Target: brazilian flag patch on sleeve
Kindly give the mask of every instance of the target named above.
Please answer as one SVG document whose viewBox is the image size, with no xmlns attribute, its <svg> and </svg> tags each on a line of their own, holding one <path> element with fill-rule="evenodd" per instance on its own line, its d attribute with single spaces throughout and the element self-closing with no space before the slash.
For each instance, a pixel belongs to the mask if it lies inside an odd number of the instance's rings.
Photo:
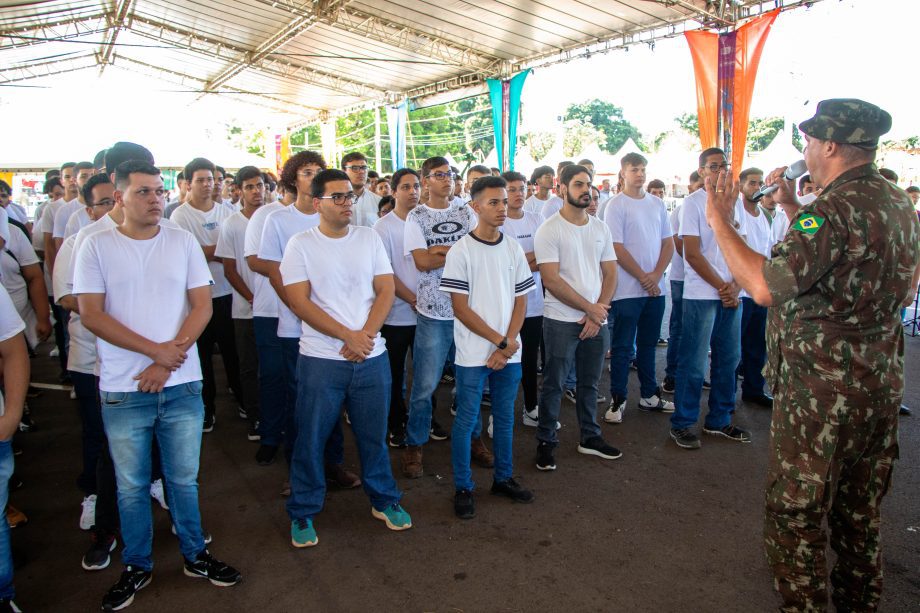
<svg viewBox="0 0 920 613">
<path fill-rule="evenodd" d="M 806 233 L 813 236 L 821 227 L 825 223 L 825 219 L 819 216 L 810 214 L 801 216 L 793 225 L 792 229 Z"/>
</svg>

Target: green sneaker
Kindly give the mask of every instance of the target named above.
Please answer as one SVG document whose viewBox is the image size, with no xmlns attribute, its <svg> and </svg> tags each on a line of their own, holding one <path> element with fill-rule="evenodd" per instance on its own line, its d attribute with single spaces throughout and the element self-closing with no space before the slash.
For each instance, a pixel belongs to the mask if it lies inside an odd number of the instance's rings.
<svg viewBox="0 0 920 613">
<path fill-rule="evenodd" d="M 372 508 L 372 513 L 373 517 L 384 521 L 390 530 L 399 531 L 405 530 L 412 527 L 411 516 L 397 503 L 393 504 L 382 511 Z"/>
<path fill-rule="evenodd" d="M 298 519 L 291 522 L 291 541 L 293 546 L 297 548 L 302 548 L 314 546 L 318 543 L 318 538 L 311 519 Z"/>
</svg>

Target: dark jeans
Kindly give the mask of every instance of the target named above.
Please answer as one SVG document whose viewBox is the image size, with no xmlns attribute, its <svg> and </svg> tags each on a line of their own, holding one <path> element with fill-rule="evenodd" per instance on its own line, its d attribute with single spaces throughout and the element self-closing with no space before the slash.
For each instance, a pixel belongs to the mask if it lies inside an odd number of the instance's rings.
<svg viewBox="0 0 920 613">
<path fill-rule="evenodd" d="M 105 438 L 98 393 L 97 380 L 94 375 L 74 371 L 70 371 L 72 381 L 78 404 L 82 426 L 82 443 L 83 469 L 77 480 L 78 487 L 87 495 L 97 494 L 97 467 Z"/>
<path fill-rule="evenodd" d="M 256 345 L 253 319 L 233 319 L 235 341 L 239 359 L 240 388 L 239 393 L 242 398 L 242 406 L 246 412 L 250 422 L 254 425 L 259 421 L 258 372 L 259 368 L 258 353 Z"/>
<path fill-rule="evenodd" d="M 745 297 L 742 300 L 741 340 L 741 369 L 743 377 L 742 387 L 742 396 L 758 396 L 763 394 L 766 382 L 763 374 L 763 370 L 766 363 L 766 342 L 767 308 L 759 305 L 751 298 Z"/>
<path fill-rule="evenodd" d="M 386 345 L 392 382 L 389 412 L 388 428 L 391 433 L 401 433 L 405 432 L 408 415 L 404 394 L 404 385 L 407 355 L 414 342 L 416 326 L 400 326 L 382 325 L 381 334 L 386 341 Z"/>
<path fill-rule="evenodd" d="M 629 370 L 629 356 L 635 343 L 641 398 L 647 398 L 656 395 L 658 386 L 655 370 L 655 353 L 665 306 L 665 296 L 621 299 L 613 302 L 611 310 L 613 322 L 613 330 L 611 338 L 610 381 L 611 395 L 626 398 Z"/>
<path fill-rule="evenodd" d="M 261 444 L 277 447 L 281 445 L 282 438 L 287 427 L 288 422 L 293 417 L 285 412 L 289 405 L 287 397 L 288 388 L 285 384 L 285 374 L 283 358 L 282 340 L 277 336 L 278 318 L 262 317 L 255 316 L 253 320 L 254 340 L 258 353 L 258 390 L 260 413 L 259 433 L 261 438 Z"/>
<path fill-rule="evenodd" d="M 543 321 L 543 316 L 525 317 L 520 333 L 522 349 L 521 360 L 522 375 L 521 379 L 524 397 L 524 410 L 531 411 L 538 406 L 538 355 L 542 343 Z"/>
<path fill-rule="evenodd" d="M 596 419 L 597 403 L 597 387 L 604 364 L 604 355 L 608 346 L 608 328 L 603 324 L 596 336 L 582 340 L 579 336 L 584 326 L 578 323 L 559 321 L 543 317 L 543 333 L 546 352 L 543 382 L 540 397 L 539 426 L 537 432 L 537 440 L 554 446 L 558 443 L 556 426 L 559 416 L 565 378 L 574 363 L 577 379 L 576 396 L 576 411 L 578 416 L 581 442 L 600 435 L 601 431 Z"/>
<path fill-rule="evenodd" d="M 48 300 L 51 307 L 54 322 L 53 327 L 55 344 L 59 352 L 58 358 L 62 373 L 67 371 L 69 336 L 65 323 L 65 318 L 67 311 L 59 305 L 55 303 L 53 297 L 49 296 Z"/>
<path fill-rule="evenodd" d="M 682 334 L 682 298 L 684 285 L 683 281 L 672 281 L 670 283 L 672 304 L 669 322 L 669 334 L 667 354 L 666 377 L 676 378 L 680 342 Z"/>
<path fill-rule="evenodd" d="M 205 418 L 213 417 L 215 410 L 216 387 L 213 363 L 214 343 L 218 345 L 225 370 L 228 384 L 232 391 L 238 404 L 242 404 L 239 364 L 235 340 L 233 322 L 231 317 L 232 295 L 212 298 L 213 313 L 210 320 L 198 340 L 198 350 L 203 379 L 202 398 L 205 409 Z"/>
</svg>

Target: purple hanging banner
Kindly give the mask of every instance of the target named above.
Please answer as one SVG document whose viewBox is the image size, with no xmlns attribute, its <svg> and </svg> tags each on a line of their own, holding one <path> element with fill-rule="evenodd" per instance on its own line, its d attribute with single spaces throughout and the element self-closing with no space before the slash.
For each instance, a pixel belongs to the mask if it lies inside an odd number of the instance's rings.
<svg viewBox="0 0 920 613">
<path fill-rule="evenodd" d="M 736 61 L 736 32 L 732 32 L 718 35 L 718 86 L 720 102 L 719 129 L 723 137 L 723 146 L 727 159 L 732 160 L 732 135 L 734 104 L 734 92 Z"/>
</svg>

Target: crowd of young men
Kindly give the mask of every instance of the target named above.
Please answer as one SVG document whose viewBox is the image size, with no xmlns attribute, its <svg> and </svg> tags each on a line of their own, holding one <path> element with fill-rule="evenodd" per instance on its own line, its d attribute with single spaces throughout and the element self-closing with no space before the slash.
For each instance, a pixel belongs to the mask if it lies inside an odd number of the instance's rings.
<svg viewBox="0 0 920 613">
<path fill-rule="evenodd" d="M 536 469 L 555 471 L 561 404 L 566 397 L 576 405 L 579 453 L 613 461 L 623 454 L 605 440 L 597 416 L 605 354 L 610 358 L 610 398 L 602 420 L 617 425 L 625 418 L 630 367 L 637 369 L 640 411 L 670 415 L 669 437 L 682 449 L 697 449 L 702 389 L 710 389 L 702 433 L 746 444 L 752 434 L 733 422 L 739 375 L 744 400 L 769 409 L 773 402 L 763 377 L 767 312 L 736 284 L 706 220 L 706 181 L 729 167 L 722 149 L 703 150 L 683 204 L 668 213 L 662 181 L 647 181 L 647 159 L 633 152 L 622 158 L 617 187 L 596 188 L 591 160 L 538 167 L 531 176 L 473 165 L 465 178 L 442 156 L 380 178 L 361 153 L 348 153 L 336 170 L 312 150 L 294 154 L 283 167 L 276 197 L 272 176 L 248 166 L 231 176 L 206 158 L 194 158 L 181 172 L 178 198 L 167 206 L 162 178 L 150 151 L 131 143 L 118 143 L 89 162 L 66 164 L 44 184 L 49 198 L 33 224 L 9 202 L 5 183 L 0 240 L 17 251 L 0 293 L 0 346 L 6 382 L 6 413 L 0 412 L 0 440 L 6 441 L 20 421 L 28 372 L 27 348 L 55 333 L 65 379 L 72 381 L 83 424 L 82 529 L 91 530 L 92 543 L 81 564 L 86 571 L 106 568 L 121 538 L 125 571 L 103 600 L 105 610 L 124 609 L 152 578 L 151 494 L 169 511 L 188 575 L 225 587 L 239 582 L 241 573 L 210 555 L 198 508 L 197 476 L 202 433 L 212 432 L 217 422 L 216 345 L 238 416 L 249 421 L 247 439 L 259 443 L 254 460 L 270 466 L 283 446 L 290 479 L 283 484 L 294 547 L 314 546 L 328 482 L 344 488 L 365 487 L 374 517 L 396 532 L 413 526 L 390 466 L 387 446 L 401 450 L 401 474 L 410 480 L 425 475 L 424 446 L 450 437 L 455 514 L 464 520 L 476 516 L 472 464 L 495 469 L 490 492 L 526 504 L 535 496 L 514 478 L 512 459 L 514 410 L 519 388 L 523 390 L 522 424 L 536 429 Z M 796 215 L 754 195 L 764 184 L 763 170 L 743 169 L 733 225 L 752 249 L 767 258 Z M 435 393 L 442 382 L 454 382 L 453 425 L 448 433 L 435 419 Z M 0 527 L 0 600 L 13 597 L 6 524 Z M 342 411 L 356 438 L 361 477 L 344 468 Z M 669 293 L 671 301 L 666 367 L 660 382 L 655 356 Z M 0 442 L 0 478 L 12 471 L 7 442 Z M 488 427 L 494 450 L 484 443 L 481 405 L 491 406 Z M 804 177 L 798 194 L 805 200 L 815 187 Z M 18 273 L 26 295 L 10 285 Z M 44 256 L 44 281 L 35 251 Z"/>
</svg>

